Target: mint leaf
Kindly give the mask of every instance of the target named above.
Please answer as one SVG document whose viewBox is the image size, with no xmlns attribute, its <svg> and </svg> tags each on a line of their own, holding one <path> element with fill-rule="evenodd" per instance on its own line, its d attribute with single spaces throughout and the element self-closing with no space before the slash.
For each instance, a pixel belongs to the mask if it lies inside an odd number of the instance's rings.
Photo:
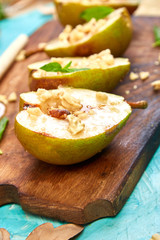
<svg viewBox="0 0 160 240">
<path fill-rule="evenodd" d="M 7 117 L 3 117 L 0 121 L 0 141 L 2 138 L 3 134 L 5 130 L 9 120 L 8 119 Z"/>
<path fill-rule="evenodd" d="M 71 66 L 72 62 L 71 60 L 63 69 L 67 69 Z"/>
<path fill-rule="evenodd" d="M 0 3 L 0 20 L 7 18 L 6 17 L 6 15 L 4 11 L 2 3 Z"/>
<path fill-rule="evenodd" d="M 80 18 L 81 18 L 87 22 L 88 22 L 93 18 L 95 18 L 97 20 L 104 18 L 112 12 L 114 11 L 114 9 L 110 7 L 100 6 L 99 7 L 95 7 L 89 8 L 85 10 L 80 14 Z"/>
<path fill-rule="evenodd" d="M 65 65 L 63 69 L 62 66 L 57 62 L 52 62 L 45 65 L 39 68 L 47 72 L 59 72 L 66 73 L 70 73 L 78 71 L 82 71 L 90 69 L 88 68 L 80 68 L 82 69 L 74 68 L 69 68 L 71 65 L 72 61 L 70 61 L 66 66 Z"/>
<path fill-rule="evenodd" d="M 154 29 L 153 29 L 155 41 L 153 44 L 154 47 L 159 46 L 160 46 L 160 27 L 154 26 Z"/>
<path fill-rule="evenodd" d="M 57 62 L 52 62 L 50 63 L 43 65 L 45 66 L 40 67 L 40 69 L 45 70 L 47 72 L 60 72 L 62 69 L 61 65 Z"/>
</svg>

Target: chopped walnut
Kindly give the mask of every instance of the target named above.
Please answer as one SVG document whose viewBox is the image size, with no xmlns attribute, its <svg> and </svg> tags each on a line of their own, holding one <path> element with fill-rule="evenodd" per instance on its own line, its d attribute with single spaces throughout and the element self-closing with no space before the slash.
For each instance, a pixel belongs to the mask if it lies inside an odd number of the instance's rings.
<svg viewBox="0 0 160 240">
<path fill-rule="evenodd" d="M 31 120 L 36 121 L 37 119 L 37 117 L 41 116 L 43 114 L 41 110 L 37 107 L 33 108 L 27 108 L 27 111 L 31 119 Z"/>
<path fill-rule="evenodd" d="M 8 101 L 6 95 L 0 95 L 0 102 L 1 102 L 6 105 L 7 105 Z"/>
<path fill-rule="evenodd" d="M 130 80 L 133 81 L 138 79 L 139 77 L 139 75 L 137 73 L 131 72 L 129 76 Z"/>
<path fill-rule="evenodd" d="M 85 126 L 85 124 L 81 122 L 81 120 L 77 117 L 71 114 L 67 116 L 67 118 L 69 122 L 68 130 L 71 134 L 75 135 L 79 133 L 84 130 Z"/>
<path fill-rule="evenodd" d="M 160 90 L 160 80 L 155 80 L 157 81 L 154 81 L 150 84 L 153 86 L 154 90 Z"/>
<path fill-rule="evenodd" d="M 130 90 L 126 90 L 125 93 L 127 95 L 131 94 L 130 93 Z"/>
<path fill-rule="evenodd" d="M 137 89 L 138 87 L 139 86 L 135 85 L 134 84 L 133 89 Z"/>
<path fill-rule="evenodd" d="M 82 108 L 82 104 L 80 104 L 80 100 L 77 99 L 73 97 L 68 93 L 63 93 L 65 94 L 60 97 L 61 101 L 61 105 L 66 109 L 70 111 L 77 111 L 81 109 Z"/>
<path fill-rule="evenodd" d="M 44 89 L 38 89 L 37 92 L 38 99 L 42 102 L 43 102 L 52 97 L 52 93 Z"/>
<path fill-rule="evenodd" d="M 81 112 L 78 116 L 79 119 L 83 120 L 87 118 L 88 116 L 88 114 L 84 112 Z"/>
<path fill-rule="evenodd" d="M 21 61 L 25 59 L 26 57 L 26 50 L 21 50 L 17 56 L 16 57 L 16 61 Z"/>
<path fill-rule="evenodd" d="M 71 114 L 70 113 L 68 110 L 64 109 L 63 109 L 52 108 L 48 110 L 49 115 L 56 118 L 61 119 L 66 119 L 67 115 Z"/>
<path fill-rule="evenodd" d="M 149 76 L 150 75 L 149 72 L 145 72 L 143 71 L 139 73 L 140 79 L 142 80 L 146 80 Z"/>
<path fill-rule="evenodd" d="M 13 92 L 9 95 L 8 100 L 10 102 L 15 102 L 17 100 L 17 96 L 15 92 Z"/>
<path fill-rule="evenodd" d="M 106 93 L 98 92 L 96 94 L 96 98 L 99 102 L 104 103 L 106 103 L 108 99 L 108 97 Z"/>
</svg>

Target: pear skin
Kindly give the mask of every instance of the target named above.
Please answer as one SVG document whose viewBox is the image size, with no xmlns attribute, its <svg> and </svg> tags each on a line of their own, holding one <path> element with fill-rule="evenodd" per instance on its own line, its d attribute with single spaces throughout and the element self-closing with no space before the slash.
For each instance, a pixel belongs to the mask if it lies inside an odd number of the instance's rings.
<svg viewBox="0 0 160 240">
<path fill-rule="evenodd" d="M 116 10 L 110 14 L 110 19 L 103 29 L 102 29 L 88 37 L 80 41 L 75 41 L 77 42 L 70 44 L 72 43 L 64 44 L 60 43 L 60 40 L 56 39 L 46 44 L 45 51 L 50 57 L 54 56 L 55 57 L 62 57 L 83 56 L 87 56 L 92 55 L 92 54 L 101 52 L 101 51 L 106 49 L 110 49 L 112 54 L 116 57 L 120 56 L 124 53 L 128 46 L 132 38 L 132 24 L 130 16 L 128 12 L 125 8 L 121 8 L 117 10 Z"/>
<path fill-rule="evenodd" d="M 47 63 L 47 61 L 40 62 L 32 64 L 28 66 L 29 72 L 29 84 L 30 90 L 34 91 L 38 89 L 39 88 L 43 88 L 48 90 L 50 89 L 54 89 L 58 88 L 59 85 L 72 87 L 77 88 L 84 88 L 98 91 L 102 91 L 111 92 L 118 84 L 120 80 L 122 80 L 129 70 L 130 68 L 130 63 L 128 59 L 122 58 L 116 58 L 114 64 L 109 66 L 109 65 L 105 68 L 104 69 L 100 68 L 84 70 L 71 73 L 62 73 L 58 75 L 54 73 L 53 74 L 45 72 L 45 77 L 39 70 L 39 66 L 41 66 Z M 72 58 L 68 58 L 68 62 L 71 61 L 73 62 L 75 60 Z M 59 59 L 53 58 L 52 61 L 56 62 Z M 81 61 L 80 57 L 79 60 Z M 48 63 L 50 62 L 49 60 Z"/>
<path fill-rule="evenodd" d="M 85 10 L 91 7 L 104 6 L 111 7 L 115 9 L 123 7 L 126 7 L 130 14 L 131 14 L 138 8 L 139 2 L 140 1 L 136 0 L 130 1 L 131 0 L 125 1 L 110 1 L 95 3 L 90 1 L 89 3 L 83 3 L 83 1 L 79 1 L 75 2 L 69 0 L 69 1 L 58 0 L 54 0 L 54 1 L 58 15 L 60 21 L 64 26 L 68 24 L 74 26 L 81 24 L 84 22 L 83 19 L 80 18 L 80 14 Z"/>
<path fill-rule="evenodd" d="M 38 108 L 42 110 L 42 106 L 37 94 L 36 92 L 32 92 L 21 94 L 20 99 L 20 111 L 17 115 L 15 121 L 15 132 L 17 137 L 25 149 L 32 155 L 41 160 L 52 164 L 63 165 L 68 165 L 78 163 L 87 160 L 107 147 L 113 139 L 126 123 L 132 111 L 130 105 L 125 102 L 123 98 L 112 94 L 103 93 L 85 89 L 64 88 L 60 88 L 60 90 L 43 90 L 45 99 L 49 92 L 49 96 L 56 91 L 67 91 L 72 96 L 77 96 L 77 99 L 80 99 L 84 110 L 84 105 L 86 101 L 86 107 L 91 103 L 91 108 L 95 113 L 82 121 L 84 128 L 82 132 L 81 131 L 75 134 L 69 132 L 68 127 L 68 119 L 58 119 L 54 117 L 46 115 L 46 113 L 41 113 L 41 115 L 34 116 L 34 122 L 31 118 L 26 107 L 31 108 L 33 112 L 36 105 L 36 111 Z M 47 104 L 52 102 L 47 100 L 43 106 L 49 109 Z M 113 123 L 112 118 L 109 120 L 108 116 L 112 115 L 113 110 Z M 112 102 L 104 104 L 104 100 Z M 97 101 L 97 93 L 100 98 Z M 44 124 L 44 118 L 47 118 L 46 122 Z M 46 127 L 47 130 L 42 129 Z M 102 119 L 104 115 L 104 121 Z"/>
</svg>

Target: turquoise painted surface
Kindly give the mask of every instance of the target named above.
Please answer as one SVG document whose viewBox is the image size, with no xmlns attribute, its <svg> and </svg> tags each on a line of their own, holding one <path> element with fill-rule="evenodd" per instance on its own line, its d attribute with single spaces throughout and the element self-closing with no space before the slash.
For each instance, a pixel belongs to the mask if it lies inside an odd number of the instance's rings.
<svg viewBox="0 0 160 240">
<path fill-rule="evenodd" d="M 2 54 L 4 50 L 8 47 L 10 43 L 17 38 L 19 34 L 26 34 L 29 36 L 38 28 L 46 22 L 52 19 L 54 17 L 51 15 L 44 15 L 40 13 L 41 12 L 35 10 L 21 16 L 15 17 L 11 19 L 5 19 L 0 21 L 0 55 Z"/>
<path fill-rule="evenodd" d="M 116 217 L 112 218 L 106 218 L 98 220 L 92 223 L 85 226 L 85 230 L 83 232 L 80 236 L 75 239 L 80 240 L 149 240 L 152 235 L 157 232 L 160 232 L 160 146 L 133 192 L 125 205 L 121 211 Z M 46 222 L 52 222 L 54 227 L 56 227 L 64 223 L 33 215 L 23 211 L 20 206 L 15 204 L 11 205 L 12 204 L 0 207 L 0 227 L 6 228 L 11 234 L 11 240 L 24 240 L 31 231 L 39 225 Z"/>
<path fill-rule="evenodd" d="M 160 146 L 136 187 L 129 199 L 119 214 L 113 218 L 105 218 L 94 222 L 85 226 L 84 232 L 76 239 L 81 240 L 149 240 L 149 239 L 153 233 L 160 232 Z M 0 207 L 0 227 L 6 228 L 11 233 L 11 240 L 24 240 L 31 231 L 39 225 L 49 221 L 56 227 L 64 223 L 41 217 L 32 215 L 23 211 L 20 206 L 14 204 L 10 204 L 5 206 Z M 21 33 L 31 34 L 40 26 L 52 18 L 51 16 L 45 16 L 37 11 L 34 11 L 24 15 L 13 19 L 0 21 L 0 28 L 1 33 L 0 44 L 0 53 L 2 53 L 11 42 Z"/>
</svg>

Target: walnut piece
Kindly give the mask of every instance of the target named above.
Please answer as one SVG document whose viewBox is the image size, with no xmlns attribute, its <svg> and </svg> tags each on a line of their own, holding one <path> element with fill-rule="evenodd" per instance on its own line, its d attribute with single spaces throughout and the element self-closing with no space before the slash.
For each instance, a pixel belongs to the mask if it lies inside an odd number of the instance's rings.
<svg viewBox="0 0 160 240">
<path fill-rule="evenodd" d="M 81 122 L 81 120 L 77 117 L 71 114 L 67 116 L 67 118 L 69 122 L 68 130 L 71 134 L 75 135 L 79 133 L 84 130 L 85 126 L 85 124 Z"/>
<path fill-rule="evenodd" d="M 129 76 L 130 80 L 133 81 L 138 79 L 139 77 L 139 75 L 137 73 L 131 72 Z"/>
<path fill-rule="evenodd" d="M 15 102 L 17 100 L 17 96 L 15 92 L 13 92 L 9 95 L 8 100 L 8 102 Z"/>
<path fill-rule="evenodd" d="M 61 101 L 61 105 L 66 109 L 72 112 L 73 111 L 77 111 L 81 109 L 82 108 L 82 104 L 80 104 L 80 100 L 77 99 L 73 97 L 68 93 L 64 93 L 64 95 L 60 96 Z"/>
<path fill-rule="evenodd" d="M 71 114 L 70 113 L 68 110 L 64 109 L 63 109 L 52 108 L 48 110 L 48 114 L 53 117 L 60 119 L 66 119 L 67 115 Z"/>
<path fill-rule="evenodd" d="M 1 95 L 0 93 L 0 102 L 1 102 L 6 105 L 7 105 L 8 102 L 7 97 L 6 95 Z"/>
<path fill-rule="evenodd" d="M 108 99 L 108 97 L 106 93 L 98 92 L 96 94 L 96 98 L 99 102 L 104 103 L 106 103 Z"/>
<path fill-rule="evenodd" d="M 150 75 L 150 73 L 149 72 L 145 72 L 143 71 L 139 73 L 140 79 L 142 80 L 146 80 Z"/>
<path fill-rule="evenodd" d="M 154 81 L 150 84 L 153 86 L 154 90 L 160 90 L 160 80 L 155 80 L 157 81 Z"/>
</svg>

